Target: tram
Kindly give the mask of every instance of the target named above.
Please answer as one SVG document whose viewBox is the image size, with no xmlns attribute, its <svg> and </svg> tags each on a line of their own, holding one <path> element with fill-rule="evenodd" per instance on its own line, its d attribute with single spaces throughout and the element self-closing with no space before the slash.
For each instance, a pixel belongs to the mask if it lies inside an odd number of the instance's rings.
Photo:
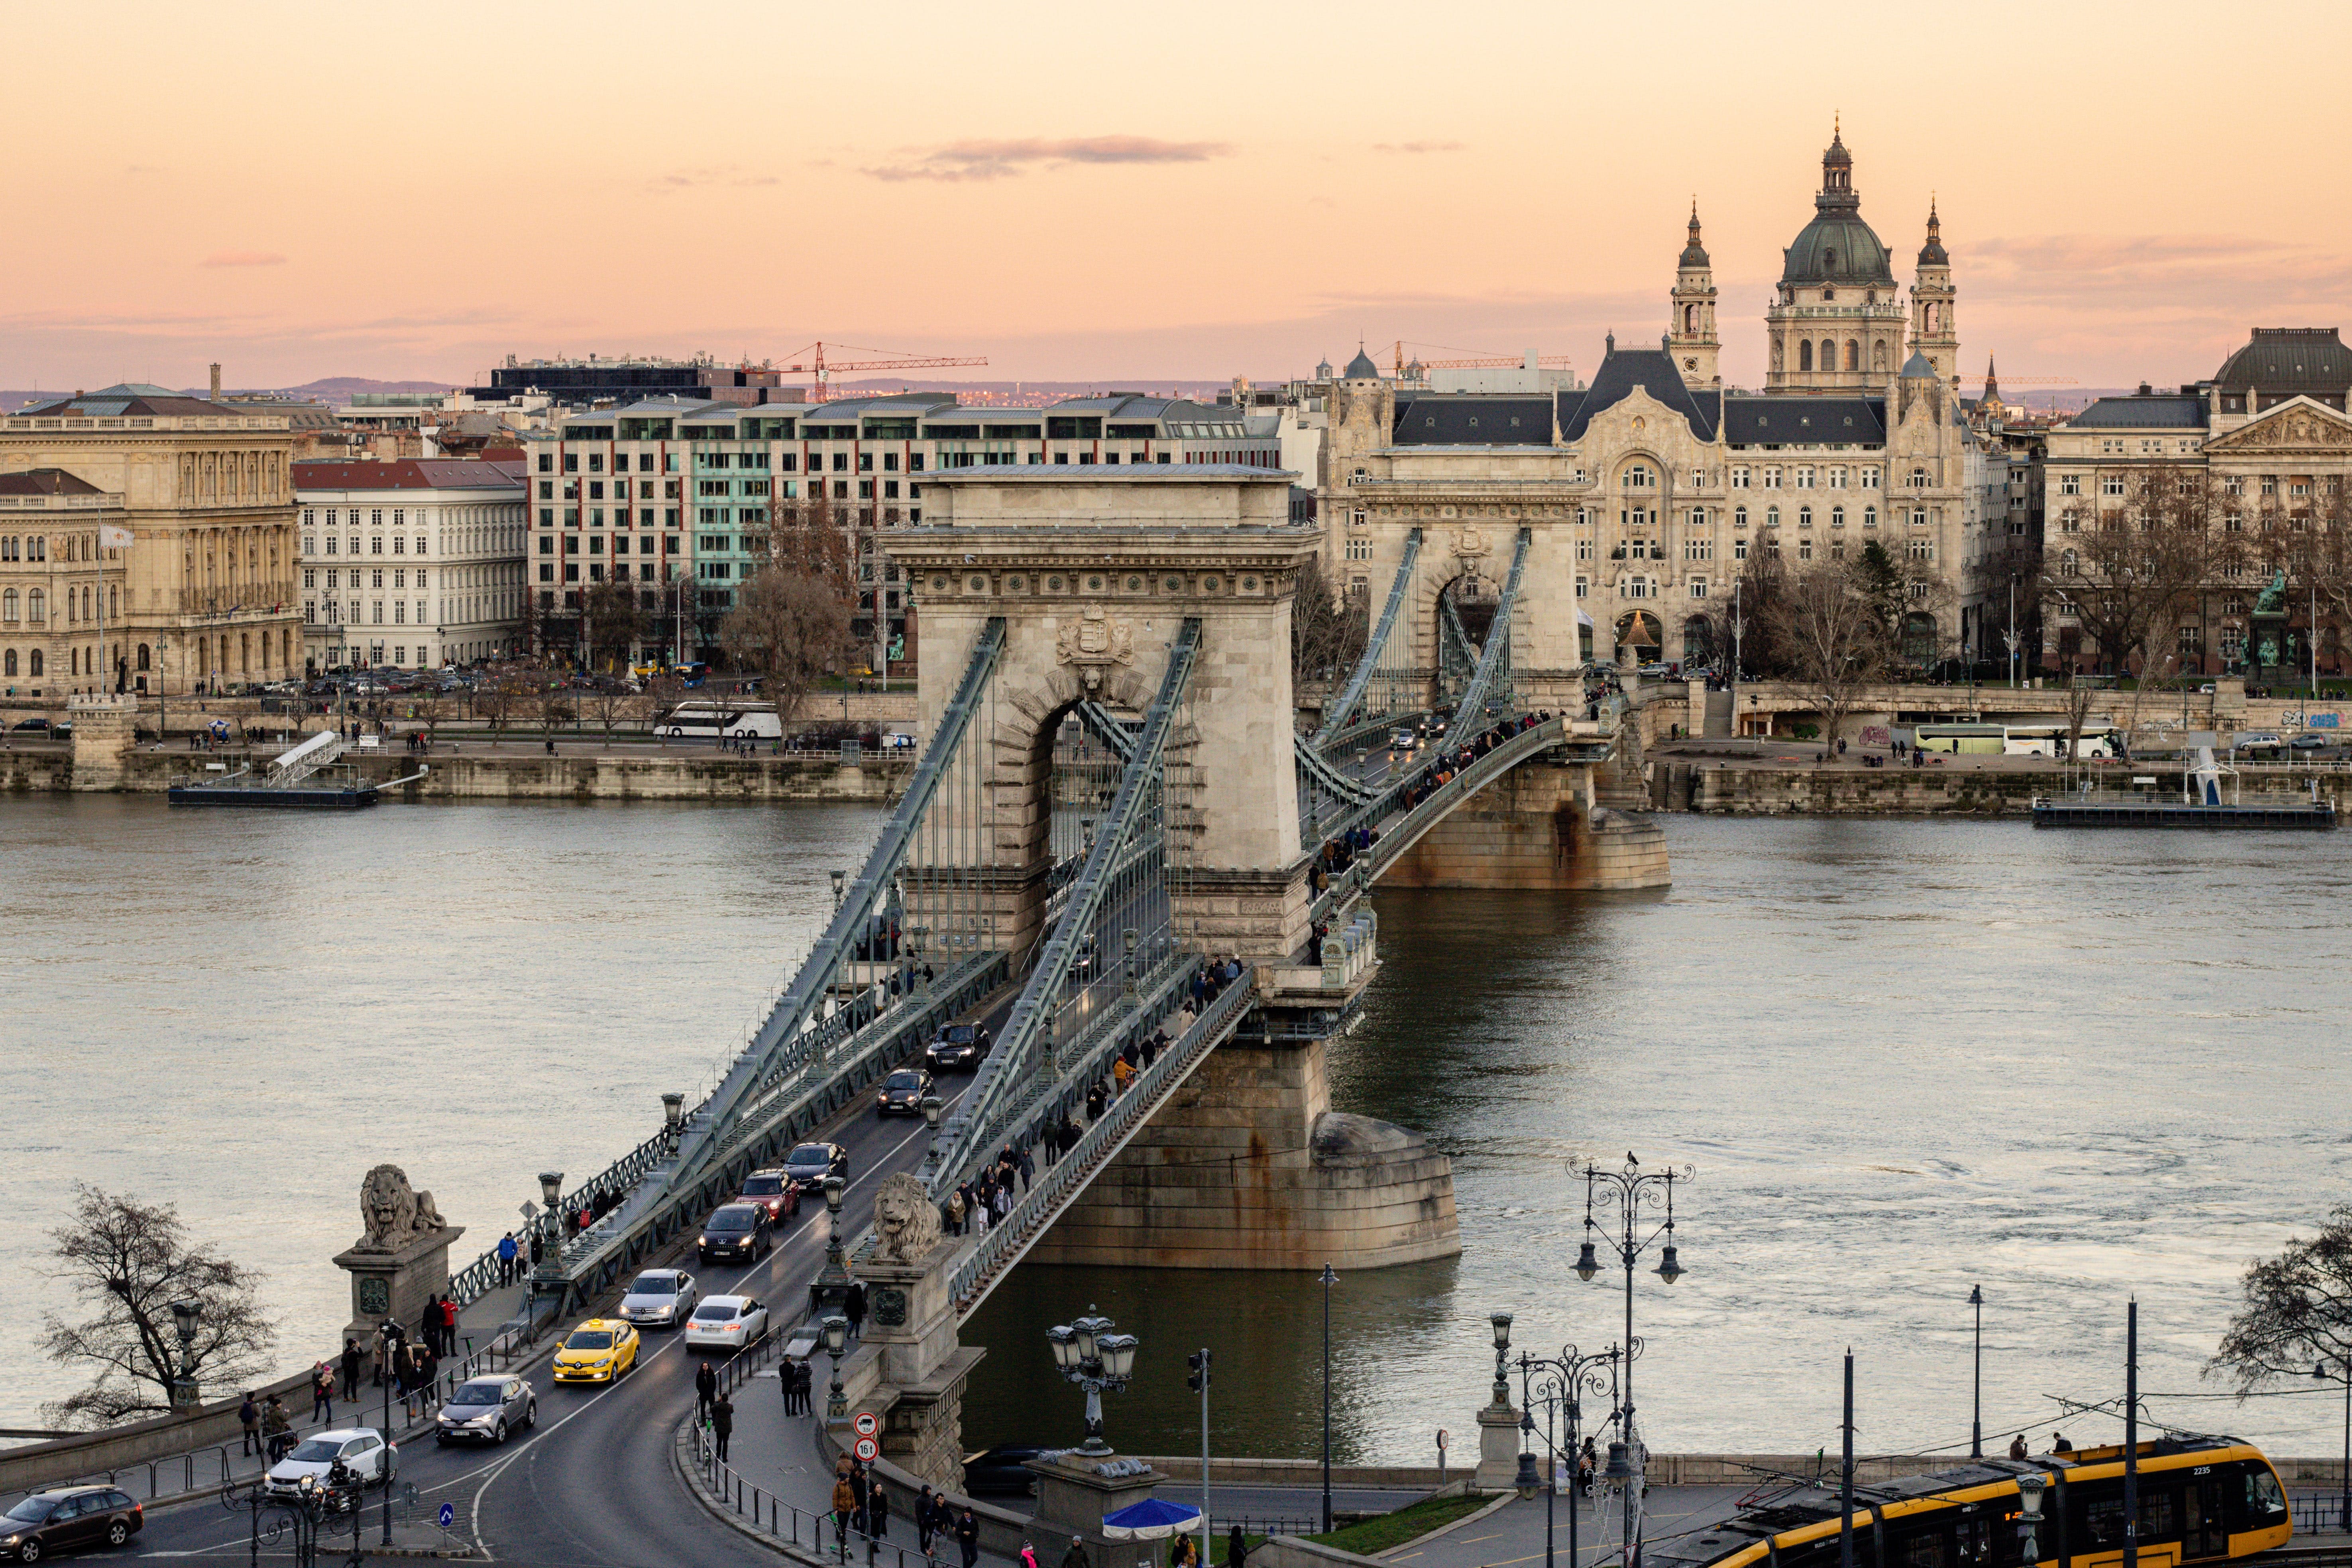
<svg viewBox="0 0 2352 1568">
<path fill-rule="evenodd" d="M 2124 1561 L 2124 1450 L 2115 1446 L 2022 1460 L 1985 1458 L 1931 1474 L 1855 1487 L 1852 1521 L 1855 1568 L 2117 1568 Z M 2137 1560 L 2142 1568 L 2167 1568 L 2245 1557 L 2284 1545 L 2293 1533 L 2288 1501 L 2273 1467 L 2255 1447 L 2233 1437 L 2174 1435 L 2137 1446 Z M 1840 1497 L 1835 1488 L 1801 1483 L 1749 1497 L 1733 1518 L 1643 1548 L 1648 1568 L 1836 1568 L 1840 1559 Z M 2030 1520 L 2019 1477 L 2045 1478 Z"/>
</svg>

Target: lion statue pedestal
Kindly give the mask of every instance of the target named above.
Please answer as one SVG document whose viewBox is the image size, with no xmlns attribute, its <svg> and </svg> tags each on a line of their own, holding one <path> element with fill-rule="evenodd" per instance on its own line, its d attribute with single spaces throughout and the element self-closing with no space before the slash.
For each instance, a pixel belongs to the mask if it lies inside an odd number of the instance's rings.
<svg viewBox="0 0 2352 1568">
<path fill-rule="evenodd" d="M 871 1255 L 855 1261 L 852 1271 L 866 1289 L 867 1310 L 861 1340 L 877 1353 L 877 1392 L 890 1397 L 879 1436 L 884 1453 L 892 1462 L 936 1486 L 961 1490 L 961 1403 L 966 1377 L 985 1351 L 960 1346 L 949 1290 L 954 1247 L 943 1244 L 938 1210 L 919 1179 L 902 1172 L 886 1178 L 877 1190 L 875 1207 L 876 1244 Z"/>
<path fill-rule="evenodd" d="M 464 1231 L 445 1222 L 429 1194 L 414 1190 L 402 1168 L 385 1163 L 373 1167 L 363 1180 L 359 1199 L 364 1229 L 362 1238 L 332 1259 L 352 1276 L 353 1317 L 344 1331 L 373 1357 L 377 1327 L 388 1318 L 398 1320 L 415 1342 L 426 1300 L 448 1287 L 447 1251 Z"/>
</svg>

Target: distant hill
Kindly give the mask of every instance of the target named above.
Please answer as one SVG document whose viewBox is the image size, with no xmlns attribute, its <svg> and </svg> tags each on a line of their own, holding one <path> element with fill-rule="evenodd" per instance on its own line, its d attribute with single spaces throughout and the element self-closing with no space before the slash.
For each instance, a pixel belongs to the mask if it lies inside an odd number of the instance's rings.
<svg viewBox="0 0 2352 1568">
<path fill-rule="evenodd" d="M 268 392 L 297 399 L 345 403 L 355 393 L 425 393 L 448 391 L 450 384 L 432 381 L 390 381 L 342 376 L 323 378 L 298 386 L 276 388 L 231 387 L 224 390 L 237 393 Z M 47 389 L 0 389 L 0 412 L 13 411 L 36 402 L 56 398 L 77 388 L 51 388 Z M 208 396 L 209 385 L 179 388 L 184 395 Z"/>
</svg>

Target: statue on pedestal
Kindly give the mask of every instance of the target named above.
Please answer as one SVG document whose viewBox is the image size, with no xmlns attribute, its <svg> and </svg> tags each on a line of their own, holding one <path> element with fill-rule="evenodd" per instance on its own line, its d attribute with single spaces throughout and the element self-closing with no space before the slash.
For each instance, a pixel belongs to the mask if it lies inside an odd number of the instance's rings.
<svg viewBox="0 0 2352 1568">
<path fill-rule="evenodd" d="M 363 1180 L 360 1198 L 364 1234 L 352 1251 L 396 1254 L 419 1238 L 435 1235 L 446 1226 L 429 1192 L 415 1191 L 402 1168 L 387 1163 L 372 1167 Z"/>
</svg>

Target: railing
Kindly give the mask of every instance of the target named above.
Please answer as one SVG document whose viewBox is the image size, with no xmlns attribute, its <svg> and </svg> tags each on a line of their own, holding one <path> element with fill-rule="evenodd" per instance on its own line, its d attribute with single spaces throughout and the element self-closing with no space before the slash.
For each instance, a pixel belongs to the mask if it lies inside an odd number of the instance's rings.
<svg viewBox="0 0 2352 1568">
<path fill-rule="evenodd" d="M 2343 1491 L 2333 1491 L 2291 1495 L 2294 1528 L 2298 1534 L 2352 1532 L 2352 1498 Z"/>
<path fill-rule="evenodd" d="M 895 1568 L 946 1563 L 947 1560 L 936 1549 L 952 1542 L 945 1532 L 933 1535 L 934 1552 L 928 1555 L 855 1529 L 851 1521 L 834 1512 L 813 1513 L 790 1503 L 746 1478 L 716 1457 L 714 1437 L 707 1425 L 697 1423 L 694 1435 L 694 1457 L 701 1479 L 719 1503 L 759 1533 L 807 1553 L 834 1554 L 845 1565 L 855 1560 L 874 1568 L 895 1562 Z M 911 1532 L 914 1527 L 910 1519 L 900 1521 Z"/>
<path fill-rule="evenodd" d="M 1337 703 L 1327 708 L 1323 721 L 1308 746 L 1318 752 L 1329 747 L 1347 723 L 1374 674 L 1397 622 L 1398 616 L 1409 588 L 1423 537 L 1422 528 L 1410 529 L 1399 565 L 1381 616 Z"/>
<path fill-rule="evenodd" d="M 1086 1129 L 1074 1148 L 1045 1170 L 1002 1222 L 992 1226 L 953 1271 L 949 1294 L 960 1312 L 969 1313 L 986 1294 L 988 1287 L 1026 1252 L 1065 1201 L 1076 1195 L 1154 1111 L 1166 1091 L 1187 1077 L 1209 1049 L 1229 1034 L 1252 1003 L 1252 989 L 1245 978 L 1230 983 L 1185 1032 Z"/>
<path fill-rule="evenodd" d="M 1496 671 L 1507 656 L 1515 603 L 1532 539 L 1531 529 L 1519 528 L 1514 556 L 1472 678 L 1459 702 L 1443 744 L 1448 746 L 1459 744 L 1464 738 L 1483 727 L 1483 707 Z"/>
</svg>

